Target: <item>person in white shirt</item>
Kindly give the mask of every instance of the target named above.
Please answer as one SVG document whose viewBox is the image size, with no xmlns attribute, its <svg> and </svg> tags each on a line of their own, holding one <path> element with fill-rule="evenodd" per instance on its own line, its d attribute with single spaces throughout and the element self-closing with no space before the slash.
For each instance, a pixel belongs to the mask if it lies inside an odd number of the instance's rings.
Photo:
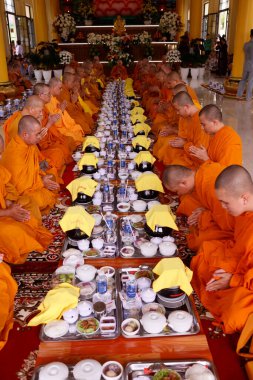
<svg viewBox="0 0 253 380">
<path fill-rule="evenodd" d="M 23 57 L 24 51 L 22 45 L 21 46 L 21 41 L 19 40 L 17 40 L 16 50 L 15 53 L 16 55 L 21 57 L 22 59 Z"/>
</svg>

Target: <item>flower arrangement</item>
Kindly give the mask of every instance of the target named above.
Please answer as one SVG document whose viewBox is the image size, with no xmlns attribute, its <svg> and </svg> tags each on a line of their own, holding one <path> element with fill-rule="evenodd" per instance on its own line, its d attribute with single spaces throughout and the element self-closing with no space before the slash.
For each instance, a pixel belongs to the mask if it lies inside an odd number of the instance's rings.
<svg viewBox="0 0 253 380">
<path fill-rule="evenodd" d="M 177 13 L 168 11 L 164 13 L 160 20 L 160 24 L 159 27 L 162 33 L 170 33 L 170 38 L 173 40 L 177 32 L 179 32 L 182 27 L 182 23 L 181 22 L 180 17 Z"/>
<path fill-rule="evenodd" d="M 91 0 L 84 0 L 82 1 L 81 1 L 77 9 L 77 12 L 80 17 L 84 19 L 89 20 L 93 18 L 95 11 L 95 9 L 93 5 L 93 1 Z"/>
<path fill-rule="evenodd" d="M 63 13 L 65 14 L 60 14 L 54 19 L 53 24 L 53 25 L 56 30 L 58 34 L 62 39 L 66 41 L 68 40 L 70 36 L 74 34 L 76 29 L 76 24 L 74 18 L 68 13 Z"/>
<path fill-rule="evenodd" d="M 141 12 L 143 16 L 144 20 L 149 21 L 149 20 L 151 21 L 154 17 L 158 15 L 158 13 L 157 8 L 153 5 L 152 0 L 146 0 L 148 1 L 143 1 L 142 11 Z"/>
<path fill-rule="evenodd" d="M 179 63 L 183 62 L 181 60 L 181 56 L 180 52 L 176 49 L 172 50 L 169 50 L 167 54 L 167 62 L 172 63 Z"/>
<path fill-rule="evenodd" d="M 72 59 L 72 54 L 69 52 L 65 50 L 64 50 L 59 53 L 60 59 L 60 64 L 64 65 L 69 64 L 71 63 Z"/>
<path fill-rule="evenodd" d="M 61 64 L 60 59 L 59 49 L 57 43 L 51 42 L 40 42 L 35 48 L 29 55 L 28 57 L 31 63 L 34 67 L 35 68 L 47 70 L 55 69 Z"/>
</svg>

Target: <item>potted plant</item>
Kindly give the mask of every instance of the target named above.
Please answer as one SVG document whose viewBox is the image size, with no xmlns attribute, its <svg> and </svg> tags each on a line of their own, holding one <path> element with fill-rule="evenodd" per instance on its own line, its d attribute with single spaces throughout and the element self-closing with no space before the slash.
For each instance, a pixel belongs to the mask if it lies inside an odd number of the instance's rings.
<svg viewBox="0 0 253 380">
<path fill-rule="evenodd" d="M 42 75 L 41 60 L 40 56 L 36 50 L 35 48 L 35 51 L 31 52 L 28 56 L 29 61 L 32 65 L 34 70 L 34 75 L 37 82 L 41 82 L 43 77 Z"/>
<path fill-rule="evenodd" d="M 148 0 L 143 2 L 142 11 L 141 11 L 143 18 L 145 26 L 146 25 L 150 25 L 155 17 L 159 14 L 158 13 L 157 9 L 153 4 L 152 0 Z"/>
<path fill-rule="evenodd" d="M 63 13 L 65 14 L 60 14 L 54 19 L 53 24 L 54 27 L 57 33 L 63 42 L 67 42 L 70 38 L 70 37 L 74 36 L 76 28 L 76 24 L 74 18 L 68 13 Z"/>
<path fill-rule="evenodd" d="M 80 2 L 77 9 L 78 19 L 82 21 L 87 26 L 91 26 L 93 23 L 93 19 L 95 11 L 92 0 L 84 0 Z"/>
<path fill-rule="evenodd" d="M 161 31 L 161 33 L 165 35 L 167 38 L 167 40 L 169 40 L 173 41 L 176 35 L 176 33 L 180 31 L 182 27 L 182 22 L 181 24 L 180 16 L 175 12 L 168 11 L 170 12 L 165 12 L 162 16 L 160 20 L 159 27 Z"/>
<path fill-rule="evenodd" d="M 53 42 L 40 42 L 37 46 L 37 50 L 40 56 L 41 60 L 41 64 L 43 75 L 46 84 L 47 83 L 48 83 L 51 78 L 53 69 L 58 69 L 60 64 L 60 60 L 59 51 L 57 43 Z"/>
</svg>

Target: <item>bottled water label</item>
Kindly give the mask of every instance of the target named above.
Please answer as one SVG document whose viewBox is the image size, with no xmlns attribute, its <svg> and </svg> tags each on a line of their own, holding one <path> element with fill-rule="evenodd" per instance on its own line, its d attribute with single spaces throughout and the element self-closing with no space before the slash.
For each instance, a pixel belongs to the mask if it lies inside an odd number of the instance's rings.
<svg viewBox="0 0 253 380">
<path fill-rule="evenodd" d="M 97 284 L 97 291 L 99 294 L 103 294 L 107 292 L 107 283 L 106 279 L 98 279 Z"/>
</svg>

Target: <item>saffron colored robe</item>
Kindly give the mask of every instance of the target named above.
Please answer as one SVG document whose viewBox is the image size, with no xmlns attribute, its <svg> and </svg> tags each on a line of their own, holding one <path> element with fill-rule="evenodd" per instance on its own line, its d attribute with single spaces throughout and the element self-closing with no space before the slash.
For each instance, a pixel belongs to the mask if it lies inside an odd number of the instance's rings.
<svg viewBox="0 0 253 380">
<path fill-rule="evenodd" d="M 14 187 L 10 183 L 11 174 L 0 164 L 0 209 L 6 209 L 6 200 L 8 200 L 19 204 L 30 212 L 30 219 L 26 222 L 20 222 L 10 217 L 4 216 L 0 217 L 0 228 L 1 232 L 0 237 L 0 252 L 4 255 L 3 260 L 12 264 L 20 264 L 25 262 L 28 254 L 33 251 L 43 252 L 52 240 L 52 235 L 47 229 L 42 226 L 39 208 L 33 200 L 27 196 L 23 196 L 19 197 Z"/>
<path fill-rule="evenodd" d="M 182 200 L 177 210 L 177 214 L 182 214 L 190 216 L 191 212 L 200 207 L 201 207 L 206 209 L 201 213 L 198 225 L 197 227 L 193 227 L 187 237 L 188 247 L 193 250 L 197 250 L 204 241 L 223 239 L 232 239 L 234 231 L 235 218 L 228 214 L 217 198 L 215 192 L 215 181 L 224 168 L 217 163 L 204 163 L 197 171 L 195 177 L 195 190 L 193 194 L 185 195 Z"/>
<path fill-rule="evenodd" d="M 12 329 L 13 325 L 14 300 L 18 287 L 16 282 L 11 275 L 11 271 L 9 266 L 5 263 L 1 262 L 0 265 L 0 291 L 1 297 L 0 320 L 0 351 L 4 346 L 8 339 L 9 331 Z"/>
<path fill-rule="evenodd" d="M 233 239 L 224 241 L 216 240 L 204 242 L 197 256 L 193 257 L 191 264 L 191 268 L 193 271 L 193 277 L 192 284 L 202 303 L 222 325 L 225 333 L 233 333 L 237 331 L 241 331 L 245 324 L 249 315 L 253 312 L 253 216 L 253 212 L 247 212 L 240 216 L 236 217 L 234 235 Z M 214 271 L 221 268 L 232 275 L 230 282 L 230 288 L 212 292 L 207 292 L 205 288 L 207 283 L 211 279 Z"/>
<path fill-rule="evenodd" d="M 127 79 L 128 77 L 127 69 L 123 66 L 116 65 L 112 68 L 111 73 L 111 77 L 116 80 L 116 79 L 120 79 L 119 78 L 123 80 Z"/>
<path fill-rule="evenodd" d="M 15 187 L 19 195 L 27 195 L 33 199 L 38 205 L 39 209 L 45 213 L 49 212 L 56 202 L 57 198 L 57 194 L 45 188 L 41 176 L 46 173 L 41 172 L 39 164 L 40 160 L 40 153 L 36 145 L 32 145 L 28 146 L 17 134 L 11 141 L 6 148 L 3 154 L 1 163 L 11 174 L 11 182 Z"/>
</svg>

